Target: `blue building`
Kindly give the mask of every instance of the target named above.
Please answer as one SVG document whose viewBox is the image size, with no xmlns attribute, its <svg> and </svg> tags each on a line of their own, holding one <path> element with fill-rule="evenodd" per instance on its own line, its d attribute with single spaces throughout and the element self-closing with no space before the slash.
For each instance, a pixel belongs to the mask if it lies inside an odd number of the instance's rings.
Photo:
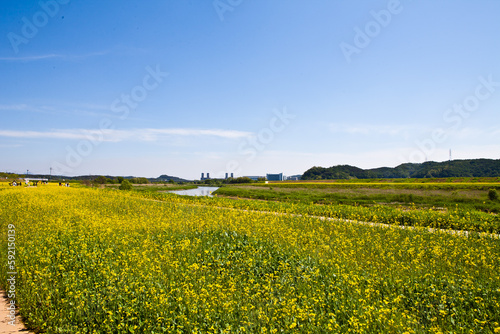
<svg viewBox="0 0 500 334">
<path fill-rule="evenodd" d="M 266 175 L 266 179 L 269 181 L 283 181 L 283 173 L 278 173 L 280 174 L 268 174 Z"/>
</svg>

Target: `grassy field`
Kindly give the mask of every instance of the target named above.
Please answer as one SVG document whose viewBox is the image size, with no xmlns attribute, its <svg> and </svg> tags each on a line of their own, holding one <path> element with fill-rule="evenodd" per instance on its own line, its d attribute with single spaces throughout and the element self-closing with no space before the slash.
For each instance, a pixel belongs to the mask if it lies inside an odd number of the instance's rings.
<svg viewBox="0 0 500 334">
<path fill-rule="evenodd" d="M 16 302 L 27 325 L 36 331 L 51 333 L 407 333 L 485 333 L 500 332 L 500 239 L 471 234 L 467 237 L 419 228 L 413 229 L 388 228 L 328 220 L 307 216 L 313 210 L 329 210 L 330 215 L 346 214 L 351 209 L 374 209 L 364 207 L 236 200 L 220 198 L 192 198 L 160 193 L 104 189 L 66 188 L 49 185 L 35 188 L 4 188 L 0 192 L 1 252 L 7 256 L 8 231 L 15 230 Z M 2 265 L 0 282 L 6 289 L 8 268 Z M 432 219 L 416 215 L 421 209 L 407 213 L 415 219 Z M 480 224 L 469 215 L 469 226 Z M 468 215 L 457 212 L 458 222 Z M 443 215 L 443 212 L 428 210 L 430 214 Z M 304 214 L 299 216 L 273 212 Z"/>
<path fill-rule="evenodd" d="M 445 181 L 441 180 L 399 180 L 353 180 L 336 182 L 286 182 L 278 183 L 242 185 L 231 185 L 220 188 L 215 194 L 221 196 L 290 202 L 299 203 L 334 204 L 362 205 L 366 206 L 375 205 L 396 206 L 407 205 L 428 208 L 436 207 L 445 209 L 454 208 L 458 205 L 464 209 L 495 213 L 500 213 L 500 201 L 496 200 L 492 201 L 488 197 L 489 190 L 494 189 L 500 192 L 500 182 L 495 178 L 487 179 L 458 179 Z"/>
<path fill-rule="evenodd" d="M 198 187 L 197 185 L 187 184 L 182 185 L 166 183 L 167 184 L 132 184 L 134 191 L 153 192 L 165 192 L 179 190 L 183 190 L 194 189 Z M 112 189 L 118 189 L 121 184 L 108 184 L 104 186 Z"/>
</svg>

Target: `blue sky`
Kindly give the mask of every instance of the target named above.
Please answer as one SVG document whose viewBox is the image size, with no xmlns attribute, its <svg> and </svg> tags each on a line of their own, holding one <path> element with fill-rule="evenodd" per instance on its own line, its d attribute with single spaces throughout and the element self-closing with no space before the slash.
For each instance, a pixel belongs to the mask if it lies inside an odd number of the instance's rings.
<svg viewBox="0 0 500 334">
<path fill-rule="evenodd" d="M 301 174 L 310 167 L 350 164 L 365 168 L 398 165 L 405 162 L 442 161 L 448 159 L 450 148 L 454 159 L 483 158 L 500 159 L 500 40 L 499 1 L 424 1 L 240 0 L 194 1 L 187 0 L 137 1 L 6 0 L 1 2 L 0 41 L 0 171 L 42 173 L 71 175 L 94 174 L 131 175 L 154 177 L 165 174 L 194 179 L 204 172 L 218 177 L 232 171 L 237 175 L 262 175 L 269 173 Z"/>
</svg>

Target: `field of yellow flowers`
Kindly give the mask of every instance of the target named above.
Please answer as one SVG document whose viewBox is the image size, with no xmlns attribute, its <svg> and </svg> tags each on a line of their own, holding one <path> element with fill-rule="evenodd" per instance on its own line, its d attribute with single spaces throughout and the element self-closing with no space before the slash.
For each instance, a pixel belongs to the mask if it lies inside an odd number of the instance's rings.
<svg viewBox="0 0 500 334">
<path fill-rule="evenodd" d="M 15 229 L 16 303 L 28 327 L 48 333 L 368 333 L 471 333 L 500 333 L 500 240 L 473 234 L 466 237 L 418 229 L 385 228 L 314 218 L 221 208 L 206 201 L 193 204 L 178 196 L 166 196 L 160 201 L 141 197 L 132 192 L 79 188 L 70 188 L 48 185 L 35 188 L 0 188 L 1 253 L 5 264 L 1 266 L 1 286 L 7 288 L 8 231 Z"/>
<path fill-rule="evenodd" d="M 247 200 L 237 200 L 221 197 L 217 198 L 195 197 L 186 197 L 177 200 L 187 204 L 221 207 L 245 210 L 276 212 L 300 215 L 314 216 L 391 225 L 471 231 L 489 234 L 500 234 L 500 215 L 488 213 L 459 206 L 442 211 L 435 208 L 420 208 L 416 206 L 406 206 L 396 207 L 384 205 L 363 206 L 339 204 L 329 205 L 319 205 L 311 203 L 300 203 L 273 201 Z M 144 193 L 136 195 L 147 198 L 162 201 L 171 201 L 172 195 L 161 193 Z"/>
</svg>

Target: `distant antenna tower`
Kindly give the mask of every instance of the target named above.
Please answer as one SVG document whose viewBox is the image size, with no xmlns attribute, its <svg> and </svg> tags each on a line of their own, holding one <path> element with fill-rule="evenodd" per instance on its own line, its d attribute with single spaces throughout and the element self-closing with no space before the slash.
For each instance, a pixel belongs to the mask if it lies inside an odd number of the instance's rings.
<svg viewBox="0 0 500 334">
<path fill-rule="evenodd" d="M 453 160 L 452 159 L 452 151 L 450 148 L 449 153 L 449 161 Z"/>
</svg>

